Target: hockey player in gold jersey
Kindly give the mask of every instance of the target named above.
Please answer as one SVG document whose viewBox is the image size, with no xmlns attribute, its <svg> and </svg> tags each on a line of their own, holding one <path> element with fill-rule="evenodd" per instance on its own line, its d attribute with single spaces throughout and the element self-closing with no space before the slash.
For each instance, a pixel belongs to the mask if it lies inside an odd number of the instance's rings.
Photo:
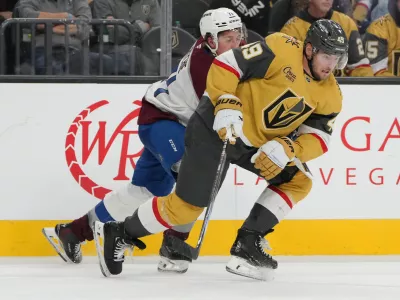
<svg viewBox="0 0 400 300">
<path fill-rule="evenodd" d="M 371 63 L 371 66 L 376 76 L 400 76 L 400 0 L 389 0 L 388 7 L 390 13 L 385 15 L 371 23 L 364 36 L 364 46 L 368 57 Z"/>
<path fill-rule="evenodd" d="M 276 33 L 267 37 L 264 42 L 258 42 L 228 51 L 215 59 L 208 73 L 206 93 L 188 124 L 185 139 L 185 152 L 180 168 L 176 188 L 172 194 L 142 204 L 134 214 L 123 222 L 95 223 L 95 238 L 102 236 L 105 240 L 96 243 L 103 275 L 121 274 L 125 249 L 133 246 L 144 248 L 144 244 L 139 238 L 159 232 L 174 225 L 186 224 L 195 221 L 208 205 L 223 146 L 222 140 L 231 142 L 226 149 L 226 164 L 221 171 L 223 182 L 230 163 L 235 164 L 265 178 L 269 185 L 258 198 L 248 217 L 240 229 L 231 249 L 231 258 L 226 267 L 229 272 L 261 280 L 267 279 L 279 263 L 263 250 L 267 244 L 264 238 L 291 210 L 293 206 L 307 196 L 312 186 L 312 181 L 293 163 L 295 159 L 303 163 L 323 155 L 328 150 L 334 122 L 342 107 L 342 93 L 332 73 L 336 67 L 344 68 L 347 63 L 348 40 L 340 25 L 330 20 L 319 20 L 310 27 L 304 43 L 282 33 Z"/>
<path fill-rule="evenodd" d="M 366 57 L 361 38 L 357 27 L 354 21 L 348 16 L 332 9 L 333 0 L 310 0 L 308 7 L 298 13 L 298 15 L 290 19 L 281 30 L 281 32 L 294 37 L 300 40 L 304 41 L 308 29 L 313 22 L 321 18 L 330 19 L 340 24 L 344 30 L 349 43 L 349 59 L 348 64 L 344 72 L 337 72 L 336 76 L 341 75 L 360 77 L 363 76 L 373 76 L 373 72 Z"/>
</svg>

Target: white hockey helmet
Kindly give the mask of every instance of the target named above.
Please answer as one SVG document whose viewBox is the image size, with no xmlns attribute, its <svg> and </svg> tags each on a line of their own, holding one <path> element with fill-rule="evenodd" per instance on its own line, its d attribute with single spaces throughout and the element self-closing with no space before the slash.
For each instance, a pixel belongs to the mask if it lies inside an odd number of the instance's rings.
<svg viewBox="0 0 400 300">
<path fill-rule="evenodd" d="M 217 48 L 213 49 L 207 44 L 207 45 L 215 56 L 218 49 L 218 33 L 229 30 L 235 30 L 241 32 L 242 27 L 242 23 L 241 19 L 233 10 L 226 8 L 217 8 L 219 9 L 209 10 L 204 13 L 200 21 L 200 29 L 201 35 L 205 40 L 210 34 Z"/>
</svg>

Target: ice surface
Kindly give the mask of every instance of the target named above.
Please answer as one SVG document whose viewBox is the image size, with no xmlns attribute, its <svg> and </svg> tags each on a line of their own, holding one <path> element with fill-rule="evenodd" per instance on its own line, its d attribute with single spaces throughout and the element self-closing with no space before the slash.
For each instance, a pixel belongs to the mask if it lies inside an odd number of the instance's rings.
<svg viewBox="0 0 400 300">
<path fill-rule="evenodd" d="M 215 299 L 259 299 L 276 300 L 299 299 L 338 300 L 371 299 L 375 300 L 400 299 L 400 256 L 363 257 L 349 256 L 351 257 L 276 257 L 280 263 L 274 282 L 261 282 L 234 275 L 225 271 L 226 257 L 211 258 L 201 257 L 191 265 L 189 271 L 182 275 L 163 274 L 157 271 L 157 257 L 134 258 L 135 265 L 131 262 L 124 264 L 124 271 L 119 277 L 103 278 L 95 257 L 85 257 L 82 265 L 67 265 L 57 257 L 35 258 L 0 258 L 0 299 L 9 300 L 19 299 L 30 300 L 80 300 L 93 299 L 97 300 L 142 299 L 183 299 L 187 300 L 196 299 L 202 300 Z"/>
</svg>

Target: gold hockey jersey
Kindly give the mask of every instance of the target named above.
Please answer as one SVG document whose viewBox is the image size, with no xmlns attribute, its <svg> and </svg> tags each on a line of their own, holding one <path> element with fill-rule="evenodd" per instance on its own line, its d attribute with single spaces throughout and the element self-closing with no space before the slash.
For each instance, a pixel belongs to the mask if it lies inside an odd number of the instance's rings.
<svg viewBox="0 0 400 300">
<path fill-rule="evenodd" d="M 345 70 L 345 74 L 349 76 L 373 76 L 373 72 L 369 64 L 369 61 L 366 57 L 361 37 L 354 21 L 348 16 L 342 13 L 336 11 L 330 10 L 325 19 L 330 19 L 340 24 L 344 30 L 349 43 L 348 63 Z M 307 10 L 302 10 L 298 15 L 290 19 L 281 30 L 281 32 L 294 37 L 300 40 L 304 41 L 307 32 L 310 26 L 314 21 L 318 20 L 310 15 Z"/>
<path fill-rule="evenodd" d="M 376 76 L 400 76 L 400 29 L 391 15 L 387 14 L 371 23 L 364 36 L 364 43 L 367 55 L 371 63 L 371 66 Z"/>
<path fill-rule="evenodd" d="M 298 150 L 296 156 L 303 162 L 316 158 L 328 150 L 334 120 L 341 110 L 342 104 L 342 95 L 337 82 L 333 75 L 323 81 L 315 81 L 303 72 L 303 44 L 294 38 L 281 33 L 275 33 L 267 37 L 264 42 L 257 42 L 226 52 L 215 59 L 208 73 L 206 93 L 215 107 L 215 112 L 225 108 L 229 108 L 241 110 L 243 114 L 243 141 L 249 146 L 260 147 L 265 143 L 278 136 L 287 136 L 297 129 L 299 136 L 296 142 Z"/>
</svg>

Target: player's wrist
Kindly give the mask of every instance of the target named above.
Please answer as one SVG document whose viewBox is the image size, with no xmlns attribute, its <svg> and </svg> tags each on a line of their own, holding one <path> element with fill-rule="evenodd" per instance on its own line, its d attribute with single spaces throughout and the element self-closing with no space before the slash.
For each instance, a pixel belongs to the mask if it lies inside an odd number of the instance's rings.
<svg viewBox="0 0 400 300">
<path fill-rule="evenodd" d="M 295 151 L 298 149 L 298 145 L 288 137 L 277 137 L 272 140 L 273 141 L 275 141 L 279 143 L 283 148 L 283 149 L 289 160 L 290 161 L 292 161 L 296 155 L 297 152 Z"/>
<path fill-rule="evenodd" d="M 233 95 L 230 95 L 226 94 L 219 97 L 216 103 L 214 112 L 215 116 L 219 111 L 227 109 L 238 111 L 242 112 L 242 103 L 239 98 Z"/>
</svg>

